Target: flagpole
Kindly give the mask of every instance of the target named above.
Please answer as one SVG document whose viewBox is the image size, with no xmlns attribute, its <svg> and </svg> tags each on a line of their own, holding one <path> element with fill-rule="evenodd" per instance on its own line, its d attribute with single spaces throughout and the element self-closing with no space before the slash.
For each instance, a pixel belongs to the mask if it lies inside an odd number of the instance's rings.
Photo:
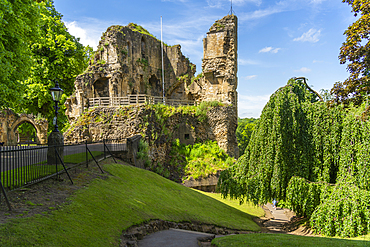
<svg viewBox="0 0 370 247">
<path fill-rule="evenodd" d="M 162 64 L 162 83 L 163 99 L 163 104 L 165 104 L 165 99 L 164 82 L 164 58 L 163 51 L 164 53 L 163 44 L 163 31 L 162 16 L 161 17 L 161 48 Z"/>
</svg>

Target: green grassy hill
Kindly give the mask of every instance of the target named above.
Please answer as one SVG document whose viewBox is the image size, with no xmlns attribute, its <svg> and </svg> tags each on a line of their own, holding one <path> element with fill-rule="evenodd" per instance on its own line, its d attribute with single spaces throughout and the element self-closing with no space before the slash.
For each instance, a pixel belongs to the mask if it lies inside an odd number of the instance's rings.
<svg viewBox="0 0 370 247">
<path fill-rule="evenodd" d="M 182 221 L 207 223 L 230 228 L 243 230 L 258 231 L 259 227 L 252 221 L 252 215 L 259 216 L 263 214 L 262 209 L 257 209 L 249 205 L 240 206 L 236 205 L 229 206 L 219 200 L 177 184 L 154 173 L 137 168 L 116 164 L 104 166 L 104 170 L 112 174 L 105 179 L 95 179 L 84 189 L 78 191 L 69 199 L 70 203 L 48 214 L 35 216 L 28 218 L 14 220 L 0 226 L 0 246 L 118 246 L 122 231 L 133 225 L 156 219 L 178 222 Z"/>
</svg>

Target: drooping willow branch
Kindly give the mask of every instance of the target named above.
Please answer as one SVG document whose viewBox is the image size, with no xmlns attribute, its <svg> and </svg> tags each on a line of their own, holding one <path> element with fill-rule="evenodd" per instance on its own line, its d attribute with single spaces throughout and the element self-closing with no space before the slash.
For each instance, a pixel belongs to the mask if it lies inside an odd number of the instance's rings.
<svg viewBox="0 0 370 247">
<path fill-rule="evenodd" d="M 308 85 L 306 82 L 306 78 L 304 77 L 300 77 L 296 78 L 294 77 L 291 79 L 298 80 L 303 80 L 303 81 L 307 88 L 309 90 L 315 94 L 319 97 L 321 101 L 324 101 L 320 94 L 318 93 L 310 87 Z"/>
</svg>

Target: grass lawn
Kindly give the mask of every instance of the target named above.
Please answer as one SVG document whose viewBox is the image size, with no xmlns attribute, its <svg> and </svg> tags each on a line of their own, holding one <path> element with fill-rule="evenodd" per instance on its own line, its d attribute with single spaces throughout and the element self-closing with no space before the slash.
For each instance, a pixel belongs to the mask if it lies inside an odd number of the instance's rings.
<svg viewBox="0 0 370 247">
<path fill-rule="evenodd" d="M 116 164 L 105 165 L 103 169 L 112 175 L 104 179 L 95 179 L 84 189 L 78 190 L 70 199 L 68 204 L 52 212 L 23 219 L 17 219 L 0 226 L 0 246 L 112 246 L 118 246 L 121 233 L 130 226 L 154 219 L 159 219 L 177 222 L 199 222 L 243 230 L 259 231 L 259 227 L 251 220 L 252 215 L 225 204 L 213 198 L 175 183 L 151 172 L 133 167 Z"/>
<path fill-rule="evenodd" d="M 280 246 L 295 247 L 299 246 L 310 247 L 322 247 L 326 246 L 333 247 L 345 247 L 370 246 L 370 242 L 369 241 L 350 239 L 344 239 L 332 238 L 318 237 L 298 236 L 296 235 L 282 234 L 256 233 L 258 234 L 248 234 L 229 236 L 213 239 L 212 244 L 218 247 L 231 247 L 229 246 L 240 247 L 248 246 L 255 247 L 273 247 Z"/>
<path fill-rule="evenodd" d="M 64 156 L 64 163 L 67 163 L 78 164 L 86 161 L 86 153 L 84 152 L 82 153 L 67 155 Z M 103 154 L 103 152 L 99 151 L 93 151 L 91 152 L 95 159 L 98 156 Z M 88 160 L 91 160 L 92 158 L 89 152 L 88 154 Z"/>
<path fill-rule="evenodd" d="M 265 213 L 263 209 L 261 207 L 257 206 L 250 202 L 242 203 L 244 204 L 240 205 L 238 200 L 230 200 L 229 198 L 225 199 L 222 198 L 220 193 L 209 193 L 201 191 L 198 191 L 201 193 L 208 196 L 213 198 L 239 210 L 249 214 L 255 217 L 261 217 L 265 215 Z"/>
</svg>

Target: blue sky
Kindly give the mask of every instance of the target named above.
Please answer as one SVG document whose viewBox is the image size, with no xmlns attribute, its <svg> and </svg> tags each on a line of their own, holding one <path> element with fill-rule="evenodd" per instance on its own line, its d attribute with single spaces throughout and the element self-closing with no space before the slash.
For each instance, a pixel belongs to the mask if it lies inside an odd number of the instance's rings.
<svg viewBox="0 0 370 247">
<path fill-rule="evenodd" d="M 233 0 L 233 10 L 238 18 L 238 89 L 239 96 L 238 113 L 240 118 L 251 117 L 259 117 L 264 106 L 272 93 L 280 87 L 285 85 L 290 78 L 303 76 L 308 78 L 308 82 L 317 92 L 321 89 L 330 89 L 335 82 L 345 80 L 348 76 L 346 65 L 340 65 L 338 58 L 340 46 L 345 40 L 344 32 L 348 26 L 356 20 L 351 12 L 351 8 L 340 0 Z M 197 73 L 201 72 L 201 60 L 203 56 L 203 46 L 202 41 L 212 24 L 217 20 L 228 14 L 230 10 L 230 0 L 133 0 L 128 1 L 116 0 L 54 0 L 55 8 L 63 15 L 63 19 L 71 34 L 81 38 L 81 43 L 92 46 L 95 51 L 102 34 L 111 25 L 126 25 L 131 22 L 141 25 L 156 37 L 160 39 L 160 16 L 163 16 L 163 36 L 164 42 L 170 45 L 180 44 L 183 52 L 197 67 Z"/>
</svg>

